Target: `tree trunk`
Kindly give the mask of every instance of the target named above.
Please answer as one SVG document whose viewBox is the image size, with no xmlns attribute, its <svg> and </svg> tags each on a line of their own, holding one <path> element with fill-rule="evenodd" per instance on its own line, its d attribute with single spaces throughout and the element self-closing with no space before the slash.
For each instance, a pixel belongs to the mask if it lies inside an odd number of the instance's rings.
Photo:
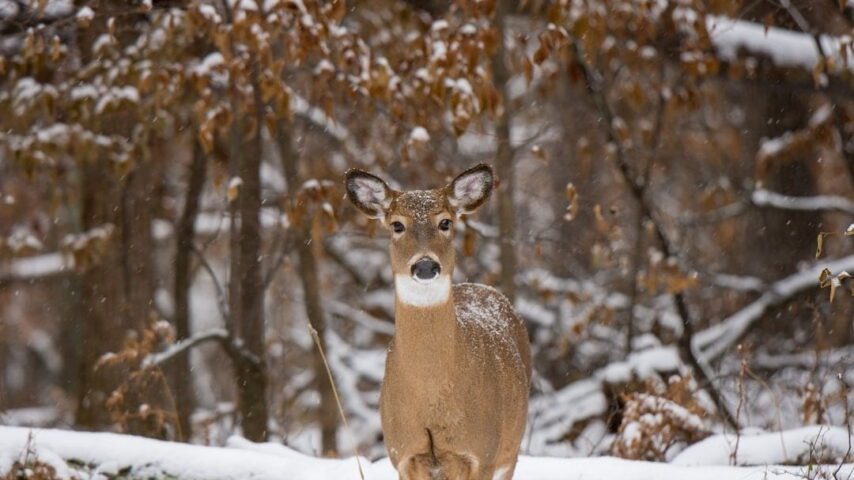
<svg viewBox="0 0 854 480">
<path fill-rule="evenodd" d="M 152 309 L 151 304 L 154 294 L 154 273 L 151 259 L 154 243 L 151 234 L 151 226 L 156 202 L 152 201 L 154 197 L 159 165 L 154 156 L 149 156 L 136 165 L 128 175 L 121 192 L 122 198 L 122 207 L 120 211 L 121 252 L 123 297 L 122 307 L 121 328 L 125 331 L 139 331 L 149 322 Z"/>
<path fill-rule="evenodd" d="M 95 365 L 103 353 L 118 350 L 126 333 L 119 328 L 120 308 L 122 292 L 121 282 L 122 276 L 115 233 L 98 264 L 87 269 L 82 275 L 79 292 L 81 333 L 79 349 L 81 353 L 78 366 L 79 388 L 75 424 L 86 429 L 93 429 L 112 422 L 104 404 L 111 390 L 109 381 L 103 375 L 96 375 Z M 84 231 L 103 226 L 114 221 L 112 206 L 118 202 L 114 180 L 106 174 L 107 168 L 100 162 L 83 165 L 81 174 L 82 226 Z"/>
<path fill-rule="evenodd" d="M 174 323 L 178 342 L 191 336 L 190 313 L 190 290 L 192 285 L 191 260 L 194 238 L 194 227 L 199 209 L 199 204 L 205 181 L 207 163 L 204 153 L 198 143 L 194 140 L 192 162 L 190 166 L 185 203 L 182 215 L 177 226 L 176 239 L 174 291 Z M 191 416 L 195 406 L 195 396 L 189 351 L 175 359 L 172 382 L 181 432 L 186 440 L 191 439 L 192 429 Z"/>
<path fill-rule="evenodd" d="M 308 321 L 317 332 L 321 347 L 326 350 L 325 334 L 326 322 L 320 294 L 321 289 L 317 269 L 318 268 L 314 243 L 312 239 L 312 228 L 314 212 L 310 205 L 292 206 L 305 209 L 306 213 L 302 218 L 301 224 L 296 226 L 298 238 L 296 242 L 299 265 L 299 271 Z M 320 350 L 316 348 L 313 351 L 313 366 L 315 374 L 315 385 L 320 397 L 320 403 L 317 420 L 321 430 L 321 449 L 324 454 L 333 454 L 337 452 L 338 413 L 332 384 L 328 376 Z M 292 140 L 286 124 L 279 122 L 277 137 L 290 200 L 296 203 L 296 193 L 300 184 L 297 164 L 299 155 L 292 149 Z"/>
<path fill-rule="evenodd" d="M 505 63 L 506 45 L 506 19 L 511 9 L 509 0 L 496 0 L 495 25 L 499 40 L 491 62 L 494 86 L 501 92 L 501 109 L 496 120 L 496 132 L 497 150 L 495 160 L 495 168 L 500 184 L 497 190 L 498 202 L 498 217 L 500 241 L 501 285 L 504 294 L 513 302 L 515 298 L 515 282 L 514 278 L 516 270 L 515 241 L 515 213 L 513 203 L 514 184 L 513 163 L 513 149 L 511 144 L 510 127 L 512 116 L 512 107 L 508 87 L 509 73 Z"/>
<path fill-rule="evenodd" d="M 252 139 L 244 145 L 239 160 L 238 170 L 242 183 L 237 201 L 240 220 L 239 235 L 239 276 L 232 272 L 232 282 L 236 279 L 240 282 L 239 300 L 240 316 L 238 322 L 241 340 L 245 346 L 260 362 L 254 363 L 242 359 L 236 366 L 239 401 L 244 437 L 254 441 L 265 441 L 267 437 L 267 422 L 268 412 L 266 398 L 267 378 L 265 364 L 265 328 L 263 304 L 264 292 L 260 259 L 261 253 L 261 192 L 260 171 L 262 152 L 263 106 L 257 81 L 257 64 L 253 64 L 253 84 L 256 128 Z M 240 129 L 238 135 L 242 137 L 244 129 Z"/>
</svg>

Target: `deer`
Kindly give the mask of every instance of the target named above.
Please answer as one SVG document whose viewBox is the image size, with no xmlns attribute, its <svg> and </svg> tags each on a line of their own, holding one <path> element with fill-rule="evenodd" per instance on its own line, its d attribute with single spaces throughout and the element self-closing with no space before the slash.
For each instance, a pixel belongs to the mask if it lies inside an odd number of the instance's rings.
<svg viewBox="0 0 854 480">
<path fill-rule="evenodd" d="M 514 473 L 527 418 L 528 397 L 532 373 L 530 346 L 527 330 L 510 301 L 496 289 L 482 284 L 467 283 L 451 284 L 455 266 L 454 235 L 462 216 L 473 213 L 486 202 L 496 182 L 490 165 L 480 164 L 465 171 L 441 189 L 396 191 L 379 177 L 358 169 L 347 170 L 344 179 L 346 196 L 358 210 L 385 226 L 390 232 L 389 252 L 395 292 L 394 333 L 388 348 L 380 396 L 381 426 L 387 453 L 401 480 L 510 480 Z"/>
</svg>

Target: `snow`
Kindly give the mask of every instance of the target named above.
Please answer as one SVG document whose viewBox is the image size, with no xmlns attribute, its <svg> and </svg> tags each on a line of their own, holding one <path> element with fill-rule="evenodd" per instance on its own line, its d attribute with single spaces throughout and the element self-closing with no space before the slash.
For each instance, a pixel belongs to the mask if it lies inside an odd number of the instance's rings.
<svg viewBox="0 0 854 480">
<path fill-rule="evenodd" d="M 9 426 L 49 426 L 61 419 L 60 413 L 56 407 L 29 407 L 27 408 L 12 409 L 0 412 L 0 423 Z"/>
<path fill-rule="evenodd" d="M 314 75 L 331 74 L 335 72 L 335 68 L 330 61 L 324 58 L 320 60 L 313 71 Z"/>
<path fill-rule="evenodd" d="M 5 475 L 17 460 L 36 458 L 53 466 L 62 478 L 93 478 L 90 472 L 81 469 L 89 468 L 103 472 L 121 472 L 124 477 L 216 479 L 295 480 L 360 479 L 355 458 L 340 459 L 316 458 L 299 453 L 283 445 L 270 443 L 256 444 L 237 437 L 230 438 L 224 447 L 212 447 L 168 442 L 126 435 L 12 427 L 0 427 L 0 475 Z M 573 459 L 521 456 L 514 476 L 515 480 L 608 480 L 625 477 L 629 471 L 633 480 L 717 480 L 728 478 L 750 480 L 806 478 L 807 467 L 781 466 L 734 467 L 717 465 L 701 467 L 631 461 L 608 457 L 580 458 Z M 386 458 L 372 462 L 361 458 L 366 480 L 392 480 L 398 477 Z M 840 470 L 841 479 L 854 472 L 854 465 L 845 465 Z M 712 437 L 702 451 L 718 452 L 711 445 L 716 437 Z M 689 459 L 688 453 L 697 454 L 697 450 L 687 449 L 680 458 Z M 772 438 L 770 434 L 762 444 L 770 450 Z M 722 457 L 718 455 L 709 459 L 720 461 Z M 748 436 L 741 440 L 749 445 Z M 799 437 L 793 433 L 793 442 Z M 746 451 L 754 448 L 745 446 Z"/>
<path fill-rule="evenodd" d="M 740 50 L 746 50 L 753 54 L 760 54 L 770 57 L 777 67 L 799 67 L 812 71 L 821 58 L 814 39 L 812 35 L 788 30 L 776 27 L 769 27 L 756 23 L 719 16 L 707 16 L 706 23 L 713 43 L 722 59 L 731 61 L 737 59 Z M 849 66 L 843 61 L 839 52 L 844 39 L 823 35 L 820 40 L 825 54 L 835 59 L 837 67 L 851 69 L 854 65 Z"/>
<path fill-rule="evenodd" d="M 79 20 L 88 22 L 94 19 L 95 14 L 93 10 L 88 6 L 84 6 L 79 9 L 75 17 Z"/>
<path fill-rule="evenodd" d="M 83 84 L 85 85 L 76 86 L 72 88 L 70 92 L 69 97 L 72 101 L 93 100 L 99 98 L 99 91 L 94 85 L 90 84 Z"/>
<path fill-rule="evenodd" d="M 138 90 L 132 86 L 126 86 L 122 87 L 114 87 L 110 89 L 103 95 L 100 98 L 96 105 L 95 110 L 98 114 L 102 113 L 108 108 L 118 106 L 120 103 L 125 102 L 134 104 L 139 103 L 140 99 Z"/>
<path fill-rule="evenodd" d="M 425 128 L 421 126 L 417 126 L 412 129 L 410 136 L 410 140 L 414 142 L 421 143 L 426 143 L 430 141 L 430 137 L 429 134 Z"/>
<path fill-rule="evenodd" d="M 5 278 L 12 278 L 23 280 L 40 278 L 59 274 L 73 269 L 74 263 L 73 258 L 69 255 L 55 252 L 41 255 L 18 258 L 10 262 L 6 265 L 0 264 L 0 279 Z"/>
<path fill-rule="evenodd" d="M 687 448 L 673 460 L 672 464 L 688 466 L 731 465 L 736 442 L 739 446 L 734 459 L 737 465 L 806 464 L 813 460 L 830 458 L 834 461 L 839 461 L 849 450 L 849 434 L 844 428 L 819 425 L 800 428 L 783 432 L 744 434 L 739 438 L 733 433 L 712 436 Z"/>
<path fill-rule="evenodd" d="M 12 18 L 17 15 L 20 9 L 18 5 L 14 2 L 7 0 L 0 0 L 0 19 L 8 19 Z"/>
<path fill-rule="evenodd" d="M 198 8 L 200 13 L 202 17 L 211 22 L 217 24 L 221 23 L 221 18 L 217 12 L 215 6 L 208 4 L 201 4 Z"/>
<path fill-rule="evenodd" d="M 471 23 L 467 23 L 460 28 L 460 33 L 464 35 L 473 35 L 477 33 L 477 27 Z"/>
<path fill-rule="evenodd" d="M 447 46 L 445 42 L 441 40 L 437 40 L 433 42 L 432 47 L 431 62 L 437 62 L 445 60 L 447 55 Z"/>
<path fill-rule="evenodd" d="M 637 378 L 643 379 L 648 378 L 659 372 L 674 372 L 679 370 L 681 362 L 678 352 L 675 347 L 658 347 L 639 352 L 634 352 L 623 362 L 616 362 L 612 363 L 597 373 L 598 377 L 609 383 L 625 383 Z"/>
<path fill-rule="evenodd" d="M 449 27 L 449 25 L 447 21 L 443 19 L 441 19 L 436 21 L 432 23 L 431 30 L 434 32 L 439 32 L 445 30 Z"/>
<path fill-rule="evenodd" d="M 43 244 L 33 233 L 28 227 L 18 226 L 13 229 L 12 234 L 6 239 L 6 245 L 13 253 L 30 252 L 36 252 L 43 249 Z"/>
<path fill-rule="evenodd" d="M 501 343 L 511 342 L 513 337 L 511 330 L 512 306 L 507 298 L 502 295 L 499 291 L 487 285 L 468 283 L 463 283 L 456 286 L 456 293 L 461 300 L 455 304 L 457 320 L 459 324 L 477 328 L 473 331 L 485 332 L 491 339 L 491 345 L 497 346 Z"/>
<path fill-rule="evenodd" d="M 67 16 L 71 14 L 73 10 L 73 2 L 70 0 L 49 0 L 46 5 L 43 12 L 43 16 L 46 18 L 58 18 Z"/>
</svg>

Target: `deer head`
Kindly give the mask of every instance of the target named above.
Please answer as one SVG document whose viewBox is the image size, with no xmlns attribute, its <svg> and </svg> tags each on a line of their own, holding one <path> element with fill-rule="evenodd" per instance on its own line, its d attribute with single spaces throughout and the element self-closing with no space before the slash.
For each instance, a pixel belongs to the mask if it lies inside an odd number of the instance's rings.
<svg viewBox="0 0 854 480">
<path fill-rule="evenodd" d="M 443 188 L 431 190 L 397 191 L 392 189 L 379 177 L 357 169 L 350 169 L 345 176 L 345 186 L 349 200 L 368 217 L 378 219 L 390 232 L 391 238 L 389 250 L 398 300 L 411 306 L 422 307 L 444 303 L 448 300 L 455 261 L 453 241 L 456 223 L 461 215 L 471 213 L 485 203 L 491 192 L 494 179 L 492 169 L 488 165 L 480 164 L 465 171 Z"/>
</svg>

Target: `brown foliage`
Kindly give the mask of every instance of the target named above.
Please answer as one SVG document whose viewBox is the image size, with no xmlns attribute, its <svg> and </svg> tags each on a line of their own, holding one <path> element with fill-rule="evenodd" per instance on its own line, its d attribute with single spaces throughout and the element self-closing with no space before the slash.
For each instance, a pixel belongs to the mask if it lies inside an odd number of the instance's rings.
<svg viewBox="0 0 854 480">
<path fill-rule="evenodd" d="M 666 461 L 673 447 L 689 445 L 703 439 L 710 434 L 703 419 L 708 413 L 697 403 L 696 392 L 690 385 L 690 378 L 672 377 L 666 390 L 652 388 L 653 393 L 636 392 L 624 395 L 623 400 L 625 404 L 622 414 L 622 421 L 611 449 L 613 455 L 623 458 L 652 461 Z M 647 383 L 647 387 L 651 388 L 652 384 Z"/>
</svg>

